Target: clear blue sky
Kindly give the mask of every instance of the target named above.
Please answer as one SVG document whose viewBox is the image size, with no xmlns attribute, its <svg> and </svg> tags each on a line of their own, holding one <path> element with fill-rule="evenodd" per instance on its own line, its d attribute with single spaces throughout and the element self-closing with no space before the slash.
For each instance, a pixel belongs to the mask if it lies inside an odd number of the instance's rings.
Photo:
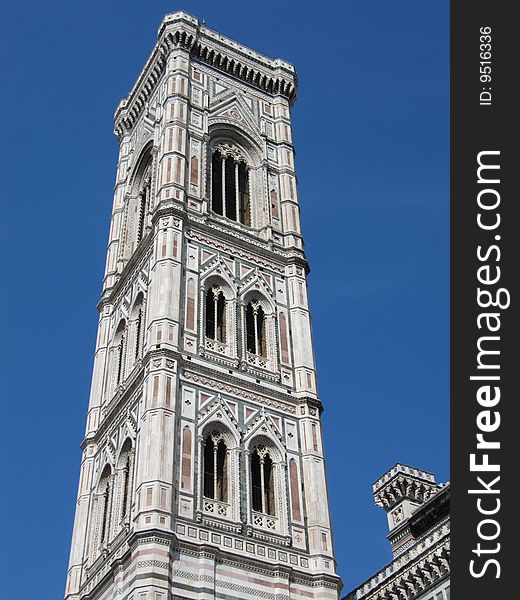
<svg viewBox="0 0 520 600">
<path fill-rule="evenodd" d="M 292 112 L 306 250 L 311 263 L 310 290 L 321 399 L 325 405 L 324 428 L 336 552 L 346 592 L 390 560 L 384 512 L 373 505 L 370 483 L 398 460 L 436 472 L 440 481 L 449 479 L 448 413 L 449 339 L 449 1 L 379 0 L 304 2 L 222 2 L 106 1 L 4 2 L 0 22 L 2 73 L 1 191 L 0 244 L 2 263 L 1 424 L 1 568 L 17 600 L 55 600 L 63 595 L 73 516 L 97 322 L 96 308 L 104 266 L 118 143 L 112 134 L 112 115 L 119 100 L 128 92 L 154 44 L 157 28 L 164 14 L 181 8 L 206 20 L 207 25 L 271 56 L 284 58 L 296 64 L 300 80 L 299 98 Z"/>
</svg>

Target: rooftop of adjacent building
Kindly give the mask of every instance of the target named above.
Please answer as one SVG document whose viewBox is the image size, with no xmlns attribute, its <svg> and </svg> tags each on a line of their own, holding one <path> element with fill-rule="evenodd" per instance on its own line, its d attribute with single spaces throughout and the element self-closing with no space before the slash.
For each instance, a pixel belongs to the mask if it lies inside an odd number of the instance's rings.
<svg viewBox="0 0 520 600">
<path fill-rule="evenodd" d="M 392 560 L 345 596 L 342 600 L 359 600 L 404 570 L 423 553 L 429 552 L 449 536 L 450 490 L 450 483 L 436 484 L 433 473 L 400 463 L 396 464 L 373 483 L 372 487 L 376 504 L 388 512 L 390 533 L 386 538 L 391 542 L 394 555 Z M 401 520 L 391 521 L 391 515 L 404 502 L 408 502 L 408 512 L 403 512 Z M 386 497 L 384 504 L 381 500 L 381 494 L 389 494 L 390 502 Z M 421 489 L 427 492 L 415 495 Z M 407 494 L 408 489 L 415 492 Z"/>
</svg>

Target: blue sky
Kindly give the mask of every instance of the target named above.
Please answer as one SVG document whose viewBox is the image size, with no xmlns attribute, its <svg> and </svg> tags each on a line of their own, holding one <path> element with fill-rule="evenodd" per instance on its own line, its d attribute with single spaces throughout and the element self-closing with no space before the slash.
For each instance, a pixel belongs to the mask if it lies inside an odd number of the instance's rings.
<svg viewBox="0 0 520 600">
<path fill-rule="evenodd" d="M 17 599 L 55 600 L 63 594 L 97 322 L 96 308 L 104 265 L 118 144 L 112 134 L 112 116 L 119 99 L 126 95 L 149 54 L 163 14 L 182 9 L 204 19 L 209 26 L 268 55 L 293 61 L 299 73 L 299 97 L 292 112 L 304 236 L 312 270 L 309 281 L 321 400 L 324 405 L 325 446 L 338 567 L 347 592 L 391 559 L 384 512 L 373 505 L 370 483 L 398 460 L 435 472 L 441 482 L 449 478 L 449 3 L 386 0 L 303 2 L 182 2 L 120 0 L 56 2 L 4 2 L 0 27 L 3 92 L 0 98 L 3 121 L 1 140 L 2 200 L 0 243 L 3 271 L 1 364 L 3 369 L 0 449 L 2 476 L 1 570 L 16 587 Z"/>
</svg>

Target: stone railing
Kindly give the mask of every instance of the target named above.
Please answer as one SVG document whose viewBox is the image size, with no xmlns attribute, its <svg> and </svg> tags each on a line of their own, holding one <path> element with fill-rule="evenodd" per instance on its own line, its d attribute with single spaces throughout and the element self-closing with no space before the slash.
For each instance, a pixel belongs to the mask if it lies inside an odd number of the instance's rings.
<svg viewBox="0 0 520 600">
<path fill-rule="evenodd" d="M 416 544 L 382 569 L 347 596 L 345 600 L 373 600 L 383 598 L 410 600 L 419 596 L 425 590 L 438 581 L 449 575 L 450 536 L 450 525 L 448 519 L 433 532 L 430 532 L 418 540 Z"/>
<path fill-rule="evenodd" d="M 205 338 L 205 348 L 208 350 L 219 354 L 226 355 L 228 354 L 228 347 L 225 343 L 209 338 Z"/>
<path fill-rule="evenodd" d="M 252 523 L 254 527 L 258 527 L 272 531 L 278 531 L 278 521 L 276 517 L 262 513 L 257 512 L 253 511 L 252 516 Z"/>
<path fill-rule="evenodd" d="M 216 517 L 227 518 L 230 516 L 230 511 L 231 507 L 226 503 L 211 499 L 205 498 L 203 500 L 203 513 L 209 515 Z"/>
</svg>

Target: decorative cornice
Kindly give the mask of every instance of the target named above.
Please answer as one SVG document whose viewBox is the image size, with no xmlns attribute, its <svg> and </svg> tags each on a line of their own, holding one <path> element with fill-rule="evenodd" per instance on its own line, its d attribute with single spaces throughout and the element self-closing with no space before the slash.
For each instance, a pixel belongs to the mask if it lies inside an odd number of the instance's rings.
<svg viewBox="0 0 520 600">
<path fill-rule="evenodd" d="M 449 520 L 445 519 L 434 531 L 429 531 L 416 541 L 414 545 L 346 596 L 343 600 L 380 600 L 384 599 L 409 600 L 420 597 L 429 589 L 437 585 L 449 576 L 450 570 L 450 537 Z"/>
<path fill-rule="evenodd" d="M 317 399 L 306 396 L 300 397 L 291 395 L 284 391 L 268 388 L 268 396 L 265 386 L 256 382 L 246 381 L 231 374 L 212 369 L 210 365 L 203 365 L 187 360 L 182 353 L 164 348 L 150 350 L 145 353 L 140 363 L 131 374 L 128 380 L 124 382 L 122 390 L 119 396 L 114 396 L 108 406 L 108 411 L 101 421 L 96 431 L 84 439 L 80 445 L 83 451 L 88 445 L 98 443 L 103 440 L 110 430 L 118 426 L 120 419 L 128 410 L 128 405 L 135 401 L 142 387 L 146 368 L 152 359 L 166 358 L 176 362 L 179 367 L 179 376 L 181 380 L 210 387 L 226 394 L 233 395 L 243 399 L 258 402 L 276 410 L 297 416 L 296 407 L 308 404 L 313 406 L 321 413 L 323 409 L 321 402 Z"/>
<path fill-rule="evenodd" d="M 143 270 L 148 261 L 152 258 L 153 244 L 155 237 L 155 231 L 161 218 L 172 216 L 190 226 L 184 230 L 184 234 L 187 238 L 250 261 L 281 275 L 285 275 L 284 266 L 294 265 L 303 268 L 308 275 L 310 268 L 302 250 L 283 251 L 275 248 L 271 242 L 265 242 L 254 237 L 241 235 L 239 239 L 235 231 L 222 227 L 215 227 L 216 222 L 211 217 L 207 217 L 201 221 L 195 219 L 184 208 L 172 203 L 168 206 L 160 205 L 152 216 L 152 227 L 126 264 L 121 272 L 115 275 L 115 283 L 109 288 L 104 289 L 97 306 L 100 313 L 106 305 L 114 305 L 133 283 L 136 274 Z M 214 234 L 218 229 L 218 237 Z"/>
<path fill-rule="evenodd" d="M 372 485 L 373 493 L 376 505 L 380 506 L 388 512 L 395 506 L 404 499 L 408 499 L 416 503 L 421 504 L 437 492 L 441 487 L 435 481 L 435 477 L 431 473 L 398 463 Z"/>
<path fill-rule="evenodd" d="M 140 75 L 126 99 L 122 100 L 116 110 L 114 118 L 115 134 L 120 138 L 130 131 L 148 102 L 164 72 L 168 54 L 175 49 L 181 49 L 190 54 L 192 58 L 208 65 L 272 96 L 283 96 L 292 104 L 296 100 L 297 78 L 293 65 L 280 59 L 271 59 L 216 32 L 207 27 L 196 18 L 184 12 L 177 12 L 166 15 L 159 28 L 157 42 Z"/>
</svg>

